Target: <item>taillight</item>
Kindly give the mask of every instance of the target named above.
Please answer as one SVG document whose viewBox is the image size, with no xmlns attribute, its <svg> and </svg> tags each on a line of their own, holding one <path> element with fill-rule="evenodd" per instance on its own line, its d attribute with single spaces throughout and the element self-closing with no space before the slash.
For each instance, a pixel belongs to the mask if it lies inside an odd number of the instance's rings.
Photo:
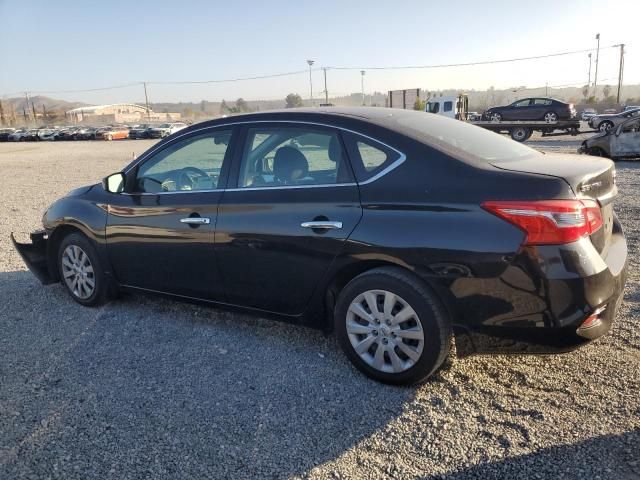
<svg viewBox="0 0 640 480">
<path fill-rule="evenodd" d="M 523 245 L 561 244 L 573 242 L 596 232 L 603 224 L 600 208 L 597 202 L 593 200 L 546 200 L 542 201 L 488 201 L 481 204 L 483 208 L 518 227 L 527 234 Z"/>
</svg>

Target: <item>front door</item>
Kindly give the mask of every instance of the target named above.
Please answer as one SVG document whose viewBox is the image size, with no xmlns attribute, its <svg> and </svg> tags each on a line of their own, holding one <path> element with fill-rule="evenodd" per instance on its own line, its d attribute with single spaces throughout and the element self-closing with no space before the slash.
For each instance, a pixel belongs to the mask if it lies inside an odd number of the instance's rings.
<svg viewBox="0 0 640 480">
<path fill-rule="evenodd" d="M 612 158 L 619 157 L 636 157 L 640 156 L 640 119 L 633 119 L 626 122 L 619 127 L 615 133 L 610 133 L 610 155 Z"/>
<path fill-rule="evenodd" d="M 159 151 L 144 159 L 127 173 L 125 193 L 113 195 L 113 199 L 108 206 L 108 218 L 106 230 L 107 252 L 117 280 L 122 285 L 204 299 L 224 300 L 215 258 L 213 243 L 215 224 L 225 176 L 225 164 L 232 131 L 227 128 L 189 134 L 178 138 Z"/>
<path fill-rule="evenodd" d="M 243 145 L 231 173 L 230 184 L 235 183 L 237 187 L 228 189 L 221 200 L 215 240 L 217 256 L 227 299 L 230 303 L 293 315 L 303 313 L 317 285 L 362 216 L 358 188 L 354 181 L 352 169 L 344 152 L 339 132 L 329 128 L 298 124 L 273 123 L 246 127 L 243 136 Z"/>
</svg>

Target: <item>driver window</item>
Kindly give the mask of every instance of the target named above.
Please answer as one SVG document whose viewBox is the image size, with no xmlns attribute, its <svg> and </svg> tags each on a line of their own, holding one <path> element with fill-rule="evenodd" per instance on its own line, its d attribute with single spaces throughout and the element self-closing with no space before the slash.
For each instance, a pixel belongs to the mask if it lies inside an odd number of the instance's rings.
<svg viewBox="0 0 640 480">
<path fill-rule="evenodd" d="M 195 135 L 175 143 L 162 150 L 146 161 L 138 168 L 136 179 L 136 192 L 149 193 L 156 193 L 182 191 L 212 190 L 218 188 L 220 172 L 231 136 L 231 130 L 226 130 Z"/>
</svg>

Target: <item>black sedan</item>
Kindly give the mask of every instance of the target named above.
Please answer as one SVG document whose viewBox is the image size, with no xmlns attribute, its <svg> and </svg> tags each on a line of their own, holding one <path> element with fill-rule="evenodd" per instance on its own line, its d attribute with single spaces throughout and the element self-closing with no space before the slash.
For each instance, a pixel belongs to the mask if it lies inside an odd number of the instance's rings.
<svg viewBox="0 0 640 480">
<path fill-rule="evenodd" d="M 354 366 L 377 380 L 392 383 L 414 383 L 431 375 L 446 359 L 454 335 L 459 356 L 476 352 L 549 353 L 571 350 L 605 334 L 614 321 L 626 275 L 627 243 L 612 206 L 617 194 L 613 162 L 604 158 L 546 155 L 473 125 L 420 112 L 374 108 L 333 108 L 256 113 L 197 124 L 162 140 L 121 171 L 105 178 L 102 183 L 79 188 L 56 202 L 44 214 L 44 229 L 32 234 L 30 243 L 14 243 L 28 266 L 43 283 L 61 282 L 75 301 L 86 306 L 100 305 L 123 291 L 151 292 L 271 316 L 334 331 Z"/>
<path fill-rule="evenodd" d="M 485 112 L 485 119 L 493 121 L 544 121 L 549 123 L 556 122 L 560 120 L 570 120 L 577 117 L 577 113 L 573 105 L 550 98 L 524 98 L 516 101 L 509 105 L 500 107 L 492 107 Z"/>
</svg>

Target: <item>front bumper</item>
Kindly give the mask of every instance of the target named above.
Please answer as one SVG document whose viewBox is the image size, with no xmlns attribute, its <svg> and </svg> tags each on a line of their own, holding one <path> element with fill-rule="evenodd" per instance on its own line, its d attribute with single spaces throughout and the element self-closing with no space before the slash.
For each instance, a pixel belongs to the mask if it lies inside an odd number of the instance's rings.
<svg viewBox="0 0 640 480">
<path fill-rule="evenodd" d="M 49 267 L 47 248 L 47 244 L 48 240 L 46 232 L 42 230 L 31 233 L 31 243 L 18 243 L 12 232 L 11 239 L 13 244 L 28 268 L 44 285 L 55 283 L 56 281 L 51 274 Z"/>
</svg>

